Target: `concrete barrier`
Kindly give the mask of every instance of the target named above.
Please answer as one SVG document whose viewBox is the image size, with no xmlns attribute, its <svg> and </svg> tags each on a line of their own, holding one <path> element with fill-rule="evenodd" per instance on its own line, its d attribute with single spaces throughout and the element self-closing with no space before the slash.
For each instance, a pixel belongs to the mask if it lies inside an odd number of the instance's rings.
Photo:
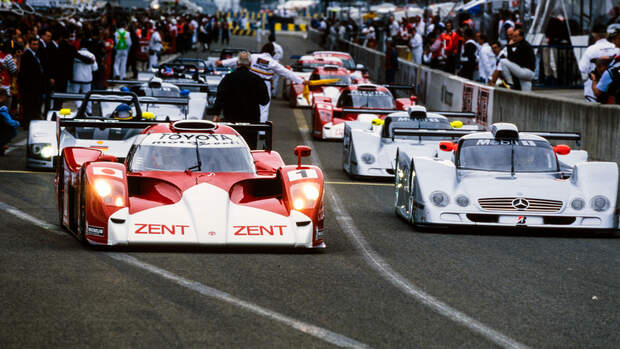
<svg viewBox="0 0 620 349">
<path fill-rule="evenodd" d="M 620 106 L 612 105 L 602 105 L 546 95 L 537 95 L 535 91 L 527 93 L 491 87 L 423 66 L 417 66 L 411 62 L 399 59 L 399 69 L 395 79 L 397 84 L 409 84 L 414 86 L 419 103 L 425 105 L 428 109 L 447 111 L 469 111 L 476 112 L 478 116 L 477 122 L 484 125 L 500 121 L 515 123 L 521 130 L 546 131 L 580 132 L 582 136 L 582 148 L 588 151 L 591 160 L 615 161 L 620 164 Z M 352 43 L 333 39 L 327 41 L 328 49 L 349 52 L 357 63 L 363 64 L 368 68 L 371 79 L 380 82 L 385 81 L 384 63 L 385 55 L 381 52 Z M 318 43 L 322 43 L 322 34 L 314 30 L 310 30 L 310 39 Z"/>
</svg>

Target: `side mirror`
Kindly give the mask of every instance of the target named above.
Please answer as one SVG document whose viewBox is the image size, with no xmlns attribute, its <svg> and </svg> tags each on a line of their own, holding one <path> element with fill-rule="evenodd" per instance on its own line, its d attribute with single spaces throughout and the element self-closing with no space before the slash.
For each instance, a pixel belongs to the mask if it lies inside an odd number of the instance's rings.
<svg viewBox="0 0 620 349">
<path fill-rule="evenodd" d="M 463 126 L 463 122 L 458 120 L 457 120 L 450 122 L 450 126 L 453 128 L 462 128 Z"/>
<path fill-rule="evenodd" d="M 567 155 L 571 152 L 571 148 L 567 145 L 563 144 L 559 144 L 559 145 L 553 147 L 554 152 L 559 155 Z"/>
<path fill-rule="evenodd" d="M 301 158 L 303 157 L 307 157 L 311 155 L 311 148 L 308 146 L 299 145 L 295 147 L 294 152 L 298 159 L 298 163 L 297 168 L 301 168 Z"/>
<path fill-rule="evenodd" d="M 456 145 L 454 143 L 447 141 L 441 141 L 439 145 L 440 150 L 448 152 L 450 152 L 456 149 Z"/>
<path fill-rule="evenodd" d="M 409 98 L 411 102 L 412 105 L 416 103 L 417 99 L 417 96 L 411 95 Z"/>
</svg>

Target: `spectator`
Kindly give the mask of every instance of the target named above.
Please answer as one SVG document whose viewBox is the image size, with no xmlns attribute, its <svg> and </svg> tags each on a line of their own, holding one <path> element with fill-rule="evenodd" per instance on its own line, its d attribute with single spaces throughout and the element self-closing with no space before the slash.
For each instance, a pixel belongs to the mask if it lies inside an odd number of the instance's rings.
<svg viewBox="0 0 620 349">
<path fill-rule="evenodd" d="M 480 81 L 486 83 L 490 81 L 497 64 L 496 55 L 493 50 L 491 46 L 488 42 L 487 36 L 483 34 L 479 36 L 479 43 L 481 46 L 479 53 L 479 75 Z M 499 46 L 499 43 L 496 44 Z"/>
<path fill-rule="evenodd" d="M 595 60 L 595 69 L 590 73 L 588 78 L 584 84 L 584 98 L 589 102 L 597 102 L 601 101 L 606 102 L 606 100 L 602 93 L 597 89 L 597 85 L 600 80 L 602 76 L 608 68 L 610 63 L 613 60 L 610 58 L 600 58 Z M 599 101 L 599 96 L 601 97 Z"/>
<path fill-rule="evenodd" d="M 105 76 L 104 61 L 106 54 L 106 49 L 103 42 L 101 38 L 100 32 L 98 28 L 93 28 L 90 34 L 90 38 L 86 39 L 84 47 L 90 52 L 94 55 L 96 64 L 98 68 L 93 75 L 93 89 L 97 89 L 101 90 L 105 89 Z"/>
<path fill-rule="evenodd" d="M 14 120 L 9 113 L 9 110 L 6 105 L 9 94 L 6 89 L 0 89 L 0 152 L 0 156 L 4 156 L 5 152 L 8 148 L 8 144 L 17 134 L 17 129 L 20 125 L 18 121 Z"/>
<path fill-rule="evenodd" d="M 596 65 L 595 63 L 598 59 L 613 58 L 617 55 L 618 49 L 614 44 L 608 41 L 604 26 L 600 25 L 595 25 L 592 36 L 595 41 L 595 43 L 587 48 L 580 59 L 578 65 L 583 80 L 585 80 L 584 87 L 584 96 L 587 100 L 593 94 L 592 87 L 592 82 L 590 79 L 591 75 L 596 69 Z M 615 36 L 615 33 L 610 34 Z"/>
<path fill-rule="evenodd" d="M 599 80 L 592 82 L 593 90 L 594 93 L 597 97 L 598 101 L 605 104 L 620 104 L 620 56 L 616 56 L 614 60 L 610 64 L 607 70 L 604 71 Z M 620 48 L 620 30 L 617 30 L 609 36 L 611 41 L 617 48 Z"/>
<path fill-rule="evenodd" d="M 393 42 L 397 42 L 400 29 L 400 27 L 394 16 L 393 15 L 389 17 L 388 31 Z"/>
<path fill-rule="evenodd" d="M 451 21 L 447 21 L 446 24 L 446 32 L 441 34 L 440 38 L 443 43 L 443 48 L 446 61 L 445 66 L 445 71 L 454 75 L 456 67 L 456 58 L 458 47 L 458 43 L 459 37 L 457 33 L 453 30 L 453 25 Z"/>
<path fill-rule="evenodd" d="M 412 36 L 409 42 L 409 44 L 411 51 L 412 61 L 416 64 L 422 64 L 423 44 L 423 40 L 421 36 L 418 32 L 416 27 L 411 28 Z"/>
<path fill-rule="evenodd" d="M 114 75 L 116 79 L 125 79 L 127 70 L 127 62 L 130 48 L 132 47 L 131 34 L 127 32 L 123 23 L 122 22 L 120 26 L 116 31 L 114 36 L 115 42 L 115 48 L 116 52 L 114 60 Z M 136 45 L 139 43 L 135 43 Z"/>
<path fill-rule="evenodd" d="M 85 63 L 76 57 L 74 60 L 73 69 L 73 78 L 70 84 L 70 93 L 86 93 L 90 91 L 93 80 L 93 72 L 98 71 L 95 55 L 89 51 L 85 46 L 77 52 L 82 56 L 90 58 L 92 62 Z M 87 111 L 89 114 L 92 112 L 90 102 L 87 107 Z M 75 101 L 77 108 L 81 107 L 81 101 Z"/>
<path fill-rule="evenodd" d="M 12 55 L 11 42 L 8 40 L 3 40 L 0 44 L 0 89 L 7 91 L 7 95 L 4 99 L 5 105 L 10 109 L 12 105 L 11 89 L 11 85 L 13 78 L 17 73 L 18 69 L 14 59 Z"/>
<path fill-rule="evenodd" d="M 129 26 L 128 30 L 131 40 L 129 41 L 133 43 L 129 48 L 127 58 L 127 64 L 131 70 L 133 74 L 133 78 L 137 80 L 138 72 L 138 51 L 140 47 L 140 41 L 141 37 L 138 34 L 139 28 L 136 27 L 136 21 L 134 21 Z M 142 34 L 146 37 L 146 33 Z"/>
<path fill-rule="evenodd" d="M 460 58 L 461 68 L 458 75 L 467 79 L 473 80 L 475 71 L 478 66 L 477 55 L 478 47 L 473 38 L 473 30 L 468 26 L 464 31 L 465 40 L 465 44 L 462 46 Z"/>
<path fill-rule="evenodd" d="M 439 29 L 437 29 L 429 35 L 429 41 L 433 43 L 430 45 L 431 58 L 430 67 L 434 69 L 441 69 L 445 68 L 446 58 L 444 52 L 444 45 L 441 39 L 440 35 L 437 35 Z"/>
<path fill-rule="evenodd" d="M 39 49 L 39 41 L 35 36 L 30 39 L 29 45 L 24 52 L 21 58 L 18 76 L 18 80 L 19 96 L 21 101 L 22 125 L 23 129 L 28 129 L 30 121 L 41 118 L 42 97 L 44 92 L 45 85 L 44 78 L 44 69 L 35 52 Z"/>
<path fill-rule="evenodd" d="M 531 81 L 534 77 L 535 61 L 534 51 L 530 44 L 524 38 L 523 29 L 516 29 L 513 35 L 513 43 L 507 47 L 507 58 L 502 58 L 499 63 L 498 70 L 500 70 L 505 80 L 512 88 L 524 91 L 531 91 Z"/>
<path fill-rule="evenodd" d="M 502 46 L 506 46 L 510 40 L 510 36 L 509 29 L 514 28 L 515 24 L 509 12 L 503 9 L 500 13 L 500 19 L 498 27 L 498 40 Z"/>
<path fill-rule="evenodd" d="M 393 84 L 395 80 L 395 75 L 398 70 L 398 60 L 397 51 L 393 44 L 392 40 L 388 39 L 386 42 L 385 67 L 385 78 L 387 84 Z"/>
<path fill-rule="evenodd" d="M 161 28 L 156 28 L 151 35 L 149 42 L 148 53 L 149 57 L 148 58 L 148 69 L 149 71 L 154 67 L 158 65 L 158 58 L 161 54 L 163 50 L 162 39 L 159 30 Z"/>
</svg>

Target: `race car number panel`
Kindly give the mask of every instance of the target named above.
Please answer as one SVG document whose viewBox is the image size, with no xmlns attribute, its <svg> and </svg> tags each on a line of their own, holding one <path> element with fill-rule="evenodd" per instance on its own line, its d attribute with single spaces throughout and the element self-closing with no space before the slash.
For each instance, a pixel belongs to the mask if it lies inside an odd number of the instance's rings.
<svg viewBox="0 0 620 349">
<path fill-rule="evenodd" d="M 303 169 L 301 170 L 300 170 L 288 172 L 288 177 L 290 182 L 292 182 L 305 179 L 318 178 L 318 175 L 316 171 L 312 169 Z"/>
</svg>

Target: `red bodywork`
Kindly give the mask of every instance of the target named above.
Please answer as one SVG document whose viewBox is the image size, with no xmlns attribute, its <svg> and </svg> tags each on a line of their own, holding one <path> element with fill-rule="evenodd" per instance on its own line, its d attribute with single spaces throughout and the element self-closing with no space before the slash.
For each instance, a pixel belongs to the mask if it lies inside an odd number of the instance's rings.
<svg viewBox="0 0 620 349">
<path fill-rule="evenodd" d="M 342 67 L 343 65 L 342 61 L 338 59 L 331 59 L 322 57 L 308 56 L 303 56 L 294 64 L 298 67 L 309 66 L 319 67 L 318 66 L 332 65 Z M 297 105 L 296 101 L 298 96 L 303 93 L 303 84 L 296 84 L 289 81 L 285 79 L 283 90 L 284 98 L 289 98 L 289 105 L 292 107 L 296 107 Z M 292 68 L 287 66 L 287 68 L 294 69 Z"/>
<path fill-rule="evenodd" d="M 148 171 L 127 172 L 128 163 L 117 163 L 115 157 L 105 155 L 98 149 L 78 147 L 67 147 L 63 149 L 57 165 L 57 171 L 55 180 L 60 224 L 81 239 L 93 244 L 108 244 L 107 229 L 109 217 L 118 210 L 128 208 L 130 214 L 160 206 L 173 204 L 181 200 L 184 191 L 200 183 L 207 183 L 228 191 L 230 199 L 233 203 L 269 211 L 288 217 L 293 209 L 293 200 L 288 173 L 303 170 L 315 170 L 319 178 L 306 178 L 295 180 L 295 184 L 313 182 L 319 185 L 320 195 L 313 207 L 297 210 L 311 218 L 315 228 L 312 246 L 320 246 L 324 241 L 318 236 L 324 230 L 323 185 L 323 176 L 321 170 L 314 166 L 285 165 L 278 152 L 269 150 L 252 150 L 251 154 L 256 168 L 256 173 L 232 172 L 228 173 Z M 173 124 L 161 123 L 146 128 L 142 133 L 185 133 L 174 128 Z M 240 136 L 234 129 L 225 125 L 218 125 L 214 130 L 193 130 L 186 133 L 230 134 Z M 111 194 L 101 198 L 95 189 L 98 181 L 105 181 L 109 186 Z M 104 227 L 100 235 L 86 234 L 87 226 Z M 303 151 L 307 147 L 299 146 Z"/>
<path fill-rule="evenodd" d="M 333 101 L 328 97 L 317 96 L 314 100 L 312 115 L 313 119 L 313 136 L 318 139 L 322 139 L 322 131 L 324 126 L 330 122 L 335 125 L 349 121 L 354 121 L 358 119 L 359 114 L 373 114 L 372 110 L 382 109 L 389 110 L 407 110 L 407 107 L 415 105 L 416 97 L 412 96 L 408 98 L 400 98 L 394 99 L 394 108 L 384 108 L 371 106 L 360 108 L 348 105 L 343 105 L 342 101 Z M 340 96 L 341 98 L 348 91 L 364 90 L 367 91 L 378 91 L 389 94 L 392 97 L 391 92 L 385 87 L 378 85 L 365 84 L 361 85 L 350 85 L 342 89 Z M 377 113 L 376 118 L 384 119 L 387 114 L 383 113 Z M 351 112 L 350 109 L 356 109 L 356 112 Z M 348 111 L 346 112 L 342 111 L 345 107 Z"/>
</svg>

